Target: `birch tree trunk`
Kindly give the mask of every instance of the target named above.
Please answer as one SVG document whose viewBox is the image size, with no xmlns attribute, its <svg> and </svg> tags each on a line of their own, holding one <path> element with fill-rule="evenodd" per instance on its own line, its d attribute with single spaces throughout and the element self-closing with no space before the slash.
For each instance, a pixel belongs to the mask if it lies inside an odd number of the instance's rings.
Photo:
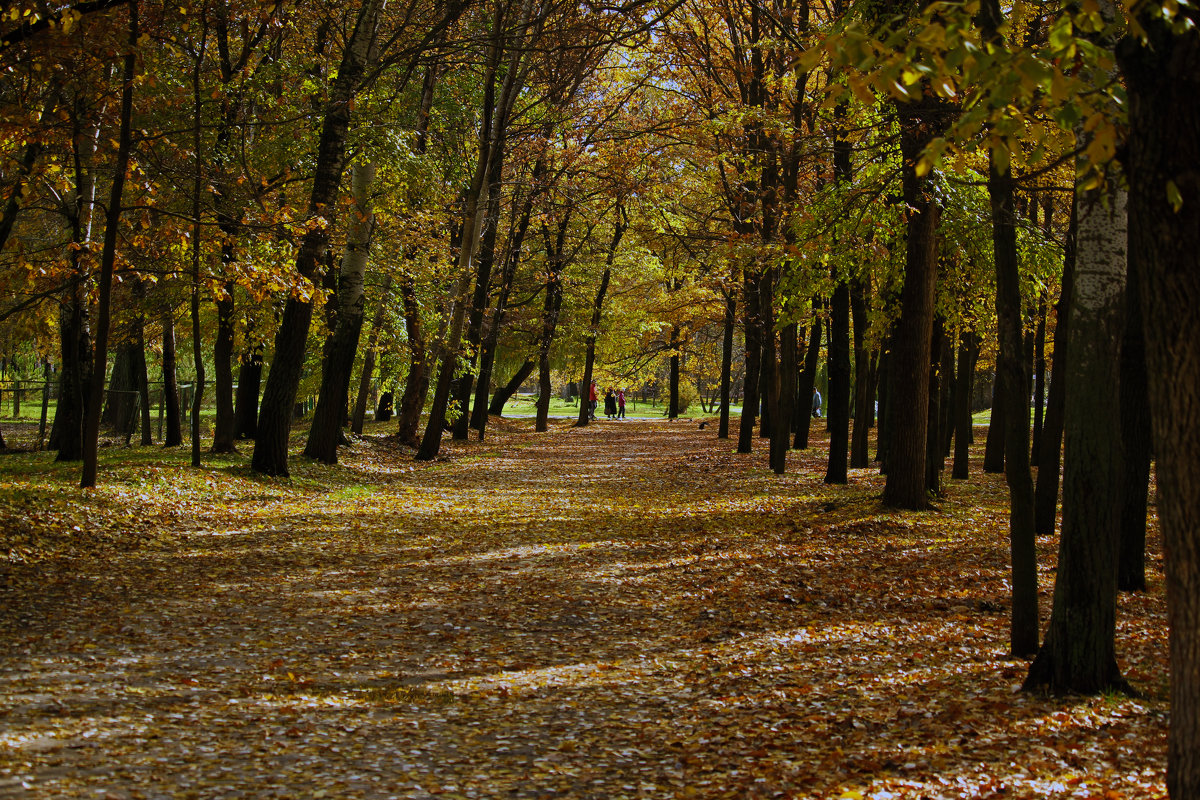
<svg viewBox="0 0 1200 800">
<path fill-rule="evenodd" d="M 1071 340 L 1067 363 L 1062 528 L 1052 610 L 1047 634 L 1026 678 L 1025 688 L 1048 687 L 1059 692 L 1097 693 L 1109 689 L 1126 687 L 1116 661 L 1115 640 L 1117 546 L 1119 541 L 1121 458 L 1119 399 L 1120 361 L 1126 268 L 1126 193 L 1117 186 L 1119 178 L 1111 175 L 1106 189 L 1079 194 L 1076 274 L 1070 322 Z"/>
<path fill-rule="evenodd" d="M 322 382 L 304 454 L 328 464 L 337 463 L 337 447 L 341 437 L 352 371 L 361 331 L 364 312 L 364 278 L 370 252 L 370 242 L 374 224 L 370 193 L 376 170 L 375 165 L 369 162 L 356 162 L 350 171 L 354 202 L 348 227 L 346 249 L 342 259 L 338 287 L 338 309 L 336 326 L 326 346 L 322 368 Z"/>
</svg>

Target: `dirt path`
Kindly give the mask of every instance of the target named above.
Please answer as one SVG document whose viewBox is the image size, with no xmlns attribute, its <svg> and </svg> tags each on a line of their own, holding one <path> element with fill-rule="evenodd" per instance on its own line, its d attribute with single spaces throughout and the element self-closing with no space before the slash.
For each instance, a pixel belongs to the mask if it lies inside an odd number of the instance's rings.
<svg viewBox="0 0 1200 800">
<path fill-rule="evenodd" d="M 604 422 L 586 429 L 513 434 L 422 468 L 358 447 L 358 457 L 377 483 L 302 497 L 241 478 L 224 508 L 184 513 L 161 542 L 117 557 L 43 568 L 40 591 L 7 592 L 0 664 L 0 798 L 328 798 L 911 797 L 1162 797 L 1165 720 L 1161 580 L 1149 596 L 1123 601 L 1121 650 L 1129 655 L 1127 671 L 1150 699 L 1051 700 L 1014 693 L 1025 665 L 1007 660 L 1006 533 L 997 509 L 953 507 L 922 517 L 883 516 L 869 499 L 879 480 L 870 471 L 855 472 L 852 490 L 821 487 L 816 454 L 795 455 L 793 474 L 780 479 L 692 423 Z"/>
</svg>

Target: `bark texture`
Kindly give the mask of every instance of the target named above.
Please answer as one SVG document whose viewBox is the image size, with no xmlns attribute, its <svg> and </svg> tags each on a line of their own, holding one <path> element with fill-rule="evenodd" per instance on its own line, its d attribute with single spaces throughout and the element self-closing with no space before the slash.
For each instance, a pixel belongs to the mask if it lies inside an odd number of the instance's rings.
<svg viewBox="0 0 1200 800">
<path fill-rule="evenodd" d="M 1038 476 L 1035 491 L 1035 530 L 1038 535 L 1050 535 L 1054 533 L 1057 519 L 1066 390 L 1066 369 L 1069 340 L 1070 303 L 1073 291 L 1076 254 L 1077 216 L 1073 208 L 1065 248 L 1061 296 L 1056 306 L 1056 326 L 1054 336 L 1054 361 L 1048 393 L 1047 410 L 1039 443 Z"/>
<path fill-rule="evenodd" d="M 1200 174 L 1200 104 L 1200 13 L 1193 5 L 1179 9 L 1192 26 L 1180 35 L 1146 12 L 1139 18 L 1150 40 L 1146 43 L 1129 42 L 1120 55 L 1129 90 L 1130 127 L 1127 162 L 1135 227 L 1130 231 L 1142 293 L 1143 316 L 1146 321 L 1146 350 L 1153 436 L 1156 459 L 1159 514 L 1165 549 L 1170 643 L 1170 727 L 1167 762 L 1167 788 L 1173 800 L 1193 800 L 1200 797 L 1200 492 L 1196 491 L 1200 458 Z M 1178 208 L 1171 203 L 1171 187 L 1178 193 Z"/>
<path fill-rule="evenodd" d="M 1126 291 L 1126 321 L 1121 353 L 1120 376 L 1120 410 L 1122 453 L 1120 540 L 1118 563 L 1118 589 L 1124 591 L 1142 591 L 1146 589 L 1145 556 L 1148 493 L 1151 462 L 1151 424 L 1148 404 L 1143 321 L 1141 305 L 1140 269 L 1136 263 L 1137 251 L 1131 251 Z M 1136 228 L 1142 224 L 1137 218 L 1138 209 L 1130 208 L 1130 228 Z"/>
<path fill-rule="evenodd" d="M 829 454 L 824 482 L 828 484 L 846 484 L 848 475 L 847 468 L 848 463 L 851 393 L 850 327 L 851 299 L 849 285 L 842 279 L 835 286 L 830 303 L 830 336 L 828 352 L 828 362 L 829 386 L 825 404 L 830 434 Z"/>
<path fill-rule="evenodd" d="M 883 499 L 885 506 L 920 510 L 928 508 L 926 462 L 929 402 L 930 349 L 933 326 L 937 263 L 936 233 L 940 209 L 927 181 L 916 174 L 916 161 L 924 147 L 942 127 L 940 123 L 940 106 L 932 98 L 911 104 L 899 104 L 903 166 L 904 199 L 909 208 L 908 218 L 905 280 L 900 300 L 901 310 L 896 326 L 889 368 L 891 376 L 889 434 L 886 477 Z"/>
<path fill-rule="evenodd" d="M 1013 656 L 1029 656 L 1038 650 L 1039 622 L 1033 485 L 1029 459 L 1029 380 L 1022 353 L 1022 332 L 1020 278 L 1016 241 L 1016 222 L 1012 174 L 1008 168 L 1000 169 L 993 158 L 990 169 L 989 185 L 993 230 L 993 247 L 996 273 L 998 330 L 998 393 L 1005 404 L 1003 429 L 1006 479 L 1010 497 L 1009 531 L 1011 562 L 1012 602 L 1010 622 L 1010 646 Z"/>
<path fill-rule="evenodd" d="M 1068 358 L 1063 490 L 1063 520 L 1052 610 L 1047 634 L 1026 678 L 1026 688 L 1046 686 L 1057 692 L 1095 693 L 1124 686 L 1115 654 L 1116 566 L 1120 516 L 1119 351 L 1122 334 L 1126 264 L 1126 197 L 1113 180 L 1104 197 L 1101 190 L 1079 195 L 1078 254 L 1071 317 L 1071 344 Z"/>
<path fill-rule="evenodd" d="M 363 322 L 365 297 L 364 280 L 374 222 L 370 199 L 370 191 L 375 175 L 374 163 L 355 163 L 351 171 L 351 179 L 354 202 L 348 227 L 346 249 L 342 259 L 337 295 L 337 322 L 326 344 L 322 368 L 322 382 L 304 454 L 328 464 L 337 462 L 337 448 L 341 438 L 352 372 Z"/>
<path fill-rule="evenodd" d="M 177 380 L 177 355 L 174 319 L 171 312 L 164 312 L 161 317 L 162 339 L 162 365 L 163 401 L 165 412 L 164 446 L 169 447 L 181 446 L 182 442 L 180 403 Z"/>
</svg>

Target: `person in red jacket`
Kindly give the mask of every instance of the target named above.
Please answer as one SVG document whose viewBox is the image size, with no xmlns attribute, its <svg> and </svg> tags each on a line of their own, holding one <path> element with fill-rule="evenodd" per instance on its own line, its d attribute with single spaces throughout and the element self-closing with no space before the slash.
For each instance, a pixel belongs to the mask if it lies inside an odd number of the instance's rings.
<svg viewBox="0 0 1200 800">
<path fill-rule="evenodd" d="M 595 413 L 597 405 L 598 395 L 596 382 L 593 380 L 590 385 L 589 390 L 589 417 L 591 420 L 595 420 Z"/>
</svg>

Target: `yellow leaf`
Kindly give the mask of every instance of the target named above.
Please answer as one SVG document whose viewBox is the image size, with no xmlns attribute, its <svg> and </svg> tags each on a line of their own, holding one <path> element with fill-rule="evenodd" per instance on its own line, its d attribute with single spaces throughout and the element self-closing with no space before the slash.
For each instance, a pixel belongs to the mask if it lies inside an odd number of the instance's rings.
<svg viewBox="0 0 1200 800">
<path fill-rule="evenodd" d="M 1181 209 L 1183 205 L 1183 200 L 1182 195 L 1178 187 L 1174 181 L 1168 181 L 1166 185 L 1167 197 L 1174 211 L 1178 213 Z"/>
<path fill-rule="evenodd" d="M 852 92 L 859 101 L 866 105 L 874 104 L 875 98 L 869 87 L 861 80 L 853 77 L 850 81 L 850 87 Z"/>
</svg>

